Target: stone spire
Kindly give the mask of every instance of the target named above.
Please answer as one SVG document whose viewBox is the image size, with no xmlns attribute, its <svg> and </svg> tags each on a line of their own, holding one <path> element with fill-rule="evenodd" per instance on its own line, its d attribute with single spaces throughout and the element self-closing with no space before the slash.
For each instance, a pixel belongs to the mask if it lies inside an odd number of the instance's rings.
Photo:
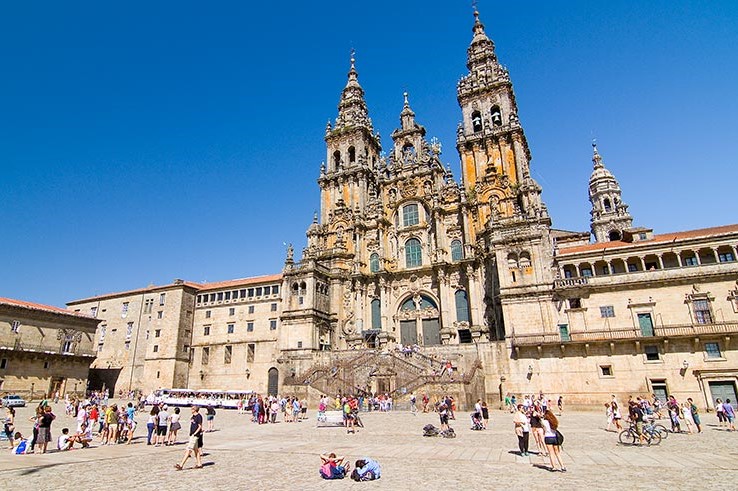
<svg viewBox="0 0 738 491">
<path fill-rule="evenodd" d="M 351 65 L 348 74 L 348 80 L 346 85 L 342 92 L 341 99 L 338 106 L 339 112 L 333 130 L 342 130 L 355 127 L 365 127 L 370 133 L 373 131 L 371 119 L 369 118 L 367 106 L 364 97 L 364 91 L 358 80 L 358 74 L 355 68 L 355 52 L 352 50 L 350 61 Z"/>
<path fill-rule="evenodd" d="M 495 52 L 495 44 L 490 40 L 486 34 L 484 26 L 479 17 L 479 12 L 475 10 L 474 13 L 475 21 L 473 27 L 473 37 L 470 45 L 467 51 L 467 68 L 473 72 L 485 66 L 497 65 L 498 61 Z"/>
<path fill-rule="evenodd" d="M 602 158 L 598 151 L 596 142 L 592 142 L 593 151 L 593 170 L 589 182 L 589 199 L 592 205 L 591 216 L 591 231 L 597 243 L 622 239 L 624 230 L 632 228 L 632 217 L 628 211 L 628 206 L 621 199 L 621 189 L 618 182 L 610 171 L 604 166 Z"/>
</svg>

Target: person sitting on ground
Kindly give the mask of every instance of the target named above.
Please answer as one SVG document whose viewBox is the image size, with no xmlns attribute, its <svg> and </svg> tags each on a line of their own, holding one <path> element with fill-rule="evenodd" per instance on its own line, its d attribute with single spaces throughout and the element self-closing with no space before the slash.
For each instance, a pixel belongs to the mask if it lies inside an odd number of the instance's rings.
<svg viewBox="0 0 738 491">
<path fill-rule="evenodd" d="M 333 479 L 343 479 L 350 468 L 350 464 L 346 462 L 344 457 L 340 457 L 333 453 L 329 453 L 328 455 L 322 454 L 320 456 L 321 462 L 321 466 L 319 471 L 322 478 L 330 480 Z"/>
<path fill-rule="evenodd" d="M 351 478 L 356 481 L 369 481 L 379 479 L 381 476 L 381 472 L 379 463 L 367 457 L 362 458 L 364 459 L 360 459 L 355 462 L 355 468 L 351 475 Z"/>
<path fill-rule="evenodd" d="M 73 435 L 73 443 L 80 443 L 83 448 L 88 448 L 90 447 L 89 443 L 93 440 L 92 431 L 92 426 L 87 423 L 83 423 L 81 427 L 81 431 Z"/>
<path fill-rule="evenodd" d="M 15 432 L 13 441 L 14 443 L 11 453 L 15 455 L 21 455 L 25 454 L 28 447 L 28 443 L 26 439 L 21 436 L 23 435 L 19 432 Z"/>
<path fill-rule="evenodd" d="M 69 435 L 69 428 L 62 428 L 62 435 L 60 435 L 58 439 L 57 446 L 58 450 L 63 451 L 70 450 L 74 442 L 74 438 Z"/>
</svg>

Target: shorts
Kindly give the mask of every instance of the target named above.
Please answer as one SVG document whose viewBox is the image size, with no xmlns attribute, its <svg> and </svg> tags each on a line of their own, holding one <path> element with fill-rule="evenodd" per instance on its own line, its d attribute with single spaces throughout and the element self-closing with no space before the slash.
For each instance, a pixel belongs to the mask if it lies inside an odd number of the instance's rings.
<svg viewBox="0 0 738 491">
<path fill-rule="evenodd" d="M 180 428 L 181 430 L 181 424 L 178 422 L 173 422 L 170 427 L 170 431 L 178 431 Z"/>
<path fill-rule="evenodd" d="M 157 426 L 156 434 L 159 436 L 165 436 L 167 432 L 167 426 Z"/>
<path fill-rule="evenodd" d="M 555 437 L 545 437 L 544 440 L 545 444 L 548 445 L 556 446 L 558 445 L 557 438 Z"/>
<path fill-rule="evenodd" d="M 449 420 L 449 416 L 447 415 L 441 415 L 440 418 L 440 423 L 443 425 L 447 425 Z"/>
<path fill-rule="evenodd" d="M 636 432 L 639 436 L 643 434 L 643 422 L 636 422 L 635 427 L 636 425 Z"/>
<path fill-rule="evenodd" d="M 47 443 L 51 441 L 51 437 L 50 428 L 48 427 L 39 427 L 38 430 L 38 434 L 37 438 L 36 443 Z"/>
<path fill-rule="evenodd" d="M 116 423 L 112 423 L 108 424 L 108 429 L 109 431 L 114 433 L 118 431 L 118 424 Z"/>
<path fill-rule="evenodd" d="M 214 420 L 214 415 L 207 415 L 206 418 L 207 421 L 211 421 Z"/>
</svg>

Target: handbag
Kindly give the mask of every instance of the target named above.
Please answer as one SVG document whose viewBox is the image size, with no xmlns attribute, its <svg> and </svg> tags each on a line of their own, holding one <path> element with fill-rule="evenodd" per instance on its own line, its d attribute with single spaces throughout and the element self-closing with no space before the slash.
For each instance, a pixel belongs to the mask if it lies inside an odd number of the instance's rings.
<svg viewBox="0 0 738 491">
<path fill-rule="evenodd" d="M 563 444 L 564 440 L 564 435 L 557 429 L 556 431 L 555 429 L 556 437 L 556 443 L 559 447 L 560 446 Z"/>
</svg>

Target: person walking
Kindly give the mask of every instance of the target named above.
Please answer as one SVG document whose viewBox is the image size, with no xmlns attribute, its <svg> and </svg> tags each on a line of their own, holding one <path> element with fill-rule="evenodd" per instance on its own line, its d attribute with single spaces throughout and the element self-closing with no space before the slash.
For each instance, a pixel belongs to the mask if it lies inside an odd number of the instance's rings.
<svg viewBox="0 0 738 491">
<path fill-rule="evenodd" d="M 529 446 L 530 424 L 527 415 L 523 412 L 523 408 L 522 404 L 517 406 L 517 410 L 514 415 L 513 420 L 516 435 L 518 439 L 518 443 L 521 456 L 529 456 L 528 448 Z"/>
<path fill-rule="evenodd" d="M 204 432 L 202 415 L 199 414 L 199 406 L 192 406 L 191 409 L 192 415 L 190 421 L 190 435 L 186 450 L 182 460 L 179 464 L 175 464 L 175 468 L 178 470 L 182 470 L 185 464 L 191 455 L 194 455 L 196 462 L 195 468 L 199 469 L 203 467 L 202 462 L 203 432 Z"/>
<path fill-rule="evenodd" d="M 731 403 L 731 399 L 727 399 L 723 405 L 724 417 L 728 425 L 729 431 L 735 431 L 734 421 L 735 419 L 735 411 Z"/>
</svg>

